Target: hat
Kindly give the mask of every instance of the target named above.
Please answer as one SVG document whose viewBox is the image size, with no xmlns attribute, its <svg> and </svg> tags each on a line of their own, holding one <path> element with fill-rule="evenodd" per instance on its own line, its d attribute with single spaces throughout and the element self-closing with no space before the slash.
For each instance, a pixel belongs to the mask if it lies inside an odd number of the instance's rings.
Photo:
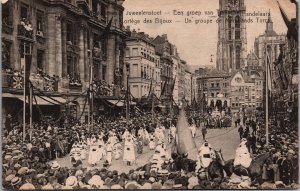
<svg viewBox="0 0 300 191">
<path fill-rule="evenodd" d="M 75 176 L 71 176 L 67 178 L 66 181 L 66 186 L 70 186 L 73 187 L 77 185 L 77 178 Z"/>
<path fill-rule="evenodd" d="M 199 184 L 198 182 L 198 178 L 196 177 L 190 177 L 188 180 L 189 185 L 188 183 L 188 189 L 193 189 L 193 187 Z"/>
<path fill-rule="evenodd" d="M 88 182 L 89 185 L 92 186 L 94 185 L 95 186 L 98 188 L 99 188 L 104 185 L 102 184 L 104 183 L 100 176 L 98 175 L 94 175 Z"/>
<path fill-rule="evenodd" d="M 8 175 L 6 178 L 5 176 L 5 181 L 8 182 L 9 182 L 16 176 L 13 174 Z"/>
<path fill-rule="evenodd" d="M 123 187 L 118 184 L 113 184 L 115 185 L 112 185 L 110 189 L 125 189 Z"/>
<path fill-rule="evenodd" d="M 26 183 L 24 184 L 18 189 L 23 190 L 35 190 L 35 188 L 33 184 L 29 183 Z"/>
<path fill-rule="evenodd" d="M 77 170 L 75 174 L 76 178 L 78 176 L 82 176 L 83 175 L 83 171 L 81 170 Z"/>
<path fill-rule="evenodd" d="M 59 163 L 57 161 L 53 161 L 51 168 L 52 169 L 59 169 L 60 167 Z"/>
<path fill-rule="evenodd" d="M 19 175 L 22 175 L 27 173 L 29 169 L 27 168 L 29 167 L 23 167 L 19 169 L 18 172 Z"/>
<path fill-rule="evenodd" d="M 288 154 L 295 154 L 295 152 L 294 151 L 290 149 L 289 151 L 288 149 Z"/>
<path fill-rule="evenodd" d="M 40 189 L 45 190 L 53 190 L 54 189 L 52 185 L 50 184 L 48 184 L 44 186 Z"/>
<path fill-rule="evenodd" d="M 135 182 L 130 182 L 125 185 L 125 189 L 138 189 L 142 186 L 139 185 Z"/>
<path fill-rule="evenodd" d="M 11 181 L 11 183 L 13 186 L 19 184 L 21 182 L 21 178 L 16 176 L 17 177 L 14 177 Z"/>
<path fill-rule="evenodd" d="M 151 184 L 146 182 L 147 183 L 144 183 L 141 187 L 141 189 L 152 189 L 152 185 Z"/>
<path fill-rule="evenodd" d="M 111 185 L 113 181 L 111 178 L 106 178 L 103 184 L 104 185 L 111 186 Z"/>
<path fill-rule="evenodd" d="M 154 189 L 158 190 L 162 188 L 162 184 L 159 182 L 156 182 L 152 183 L 152 189 Z"/>
<path fill-rule="evenodd" d="M 154 181 L 155 183 L 155 178 L 154 177 L 150 177 L 149 180 L 149 181 L 153 183 Z"/>
<path fill-rule="evenodd" d="M 172 180 L 168 180 L 165 182 L 164 183 L 162 187 L 162 189 L 172 189 L 173 185 L 174 187 L 175 182 Z"/>
<path fill-rule="evenodd" d="M 7 160 L 9 160 L 13 157 L 10 155 L 5 155 L 4 159 Z"/>
</svg>

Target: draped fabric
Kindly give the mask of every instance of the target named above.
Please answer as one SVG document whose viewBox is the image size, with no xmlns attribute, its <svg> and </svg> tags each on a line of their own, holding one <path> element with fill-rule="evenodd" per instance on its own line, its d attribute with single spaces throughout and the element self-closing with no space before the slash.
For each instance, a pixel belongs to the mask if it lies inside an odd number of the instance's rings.
<svg viewBox="0 0 300 191">
<path fill-rule="evenodd" d="M 180 112 L 179 119 L 178 117 L 177 132 L 177 153 L 180 154 L 184 154 L 188 153 L 196 147 L 196 146 L 192 137 L 189 127 L 186 117 L 184 109 L 183 108 Z"/>
</svg>

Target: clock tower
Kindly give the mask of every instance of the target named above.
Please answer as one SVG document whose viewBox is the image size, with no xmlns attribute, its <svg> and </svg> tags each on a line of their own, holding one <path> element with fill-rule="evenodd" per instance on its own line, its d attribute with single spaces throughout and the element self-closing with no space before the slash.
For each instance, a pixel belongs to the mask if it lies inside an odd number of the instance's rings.
<svg viewBox="0 0 300 191">
<path fill-rule="evenodd" d="M 246 52 L 247 41 L 246 38 L 246 22 L 245 16 L 246 8 L 243 0 L 219 0 L 218 21 L 218 38 L 217 57 L 217 61 L 216 65 L 217 69 L 221 71 L 232 72 L 241 69 L 245 66 Z"/>
</svg>

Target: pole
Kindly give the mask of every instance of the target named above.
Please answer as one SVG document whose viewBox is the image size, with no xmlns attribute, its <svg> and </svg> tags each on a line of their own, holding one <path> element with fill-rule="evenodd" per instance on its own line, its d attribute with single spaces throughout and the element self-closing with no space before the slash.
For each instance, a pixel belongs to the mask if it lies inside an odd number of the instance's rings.
<svg viewBox="0 0 300 191">
<path fill-rule="evenodd" d="M 26 46 L 25 48 L 25 43 L 22 45 L 24 46 L 23 55 L 24 56 L 23 61 L 24 72 L 23 77 L 23 100 L 24 98 L 23 105 L 23 142 L 25 142 L 26 134 L 25 136 L 26 130 L 26 59 L 25 50 Z"/>
<path fill-rule="evenodd" d="M 33 129 L 32 124 L 32 110 L 33 96 L 33 88 L 30 82 L 29 84 L 30 98 L 30 142 L 32 138 L 32 127 Z"/>
<path fill-rule="evenodd" d="M 91 110 L 90 108 L 91 116 L 91 129 L 93 129 L 93 125 L 94 121 L 93 115 L 94 111 L 93 113 L 94 105 L 94 95 L 93 88 L 90 88 L 93 90 L 89 93 L 91 93 Z M 91 73 L 90 82 L 90 86 L 93 85 L 93 62 L 92 64 L 91 59 L 92 53 L 90 56 L 90 61 Z"/>
<path fill-rule="evenodd" d="M 268 138 L 269 132 L 268 132 L 269 130 L 269 123 L 268 125 L 269 111 L 268 104 L 269 100 L 268 95 L 269 97 L 268 89 L 269 91 L 268 82 L 268 63 L 267 58 L 268 60 L 267 55 L 267 47 L 265 47 L 265 65 L 266 69 L 265 67 L 266 73 L 266 94 L 265 92 L 266 97 L 266 101 L 265 105 L 266 105 L 265 123 L 266 127 L 265 126 L 266 130 L 266 144 L 268 147 L 269 141 L 269 136 Z"/>
<path fill-rule="evenodd" d="M 127 72 L 127 83 L 126 81 L 127 85 L 126 98 L 126 122 L 128 128 L 129 120 L 129 72 Z"/>
<path fill-rule="evenodd" d="M 152 99 L 151 107 L 152 119 L 152 123 L 154 123 L 154 95 L 153 91 L 151 95 Z"/>
</svg>

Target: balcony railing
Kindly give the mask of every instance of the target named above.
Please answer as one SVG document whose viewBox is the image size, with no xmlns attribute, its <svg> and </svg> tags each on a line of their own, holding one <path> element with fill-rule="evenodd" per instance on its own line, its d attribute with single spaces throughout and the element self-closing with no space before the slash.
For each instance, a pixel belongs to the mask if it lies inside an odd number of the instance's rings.
<svg viewBox="0 0 300 191">
<path fill-rule="evenodd" d="M 31 39 L 33 39 L 33 30 L 31 29 L 27 26 L 25 26 L 21 24 L 19 24 L 18 27 L 18 37 L 26 38 Z"/>
<path fill-rule="evenodd" d="M 24 74 L 18 71 L 6 70 L 2 70 L 2 84 L 4 88 L 21 89 L 25 88 L 24 87 Z M 42 76 L 39 74 L 33 74 L 30 76 L 30 80 L 34 87 L 35 88 L 42 91 L 57 91 L 58 89 L 58 79 L 53 77 L 47 76 Z"/>
</svg>

